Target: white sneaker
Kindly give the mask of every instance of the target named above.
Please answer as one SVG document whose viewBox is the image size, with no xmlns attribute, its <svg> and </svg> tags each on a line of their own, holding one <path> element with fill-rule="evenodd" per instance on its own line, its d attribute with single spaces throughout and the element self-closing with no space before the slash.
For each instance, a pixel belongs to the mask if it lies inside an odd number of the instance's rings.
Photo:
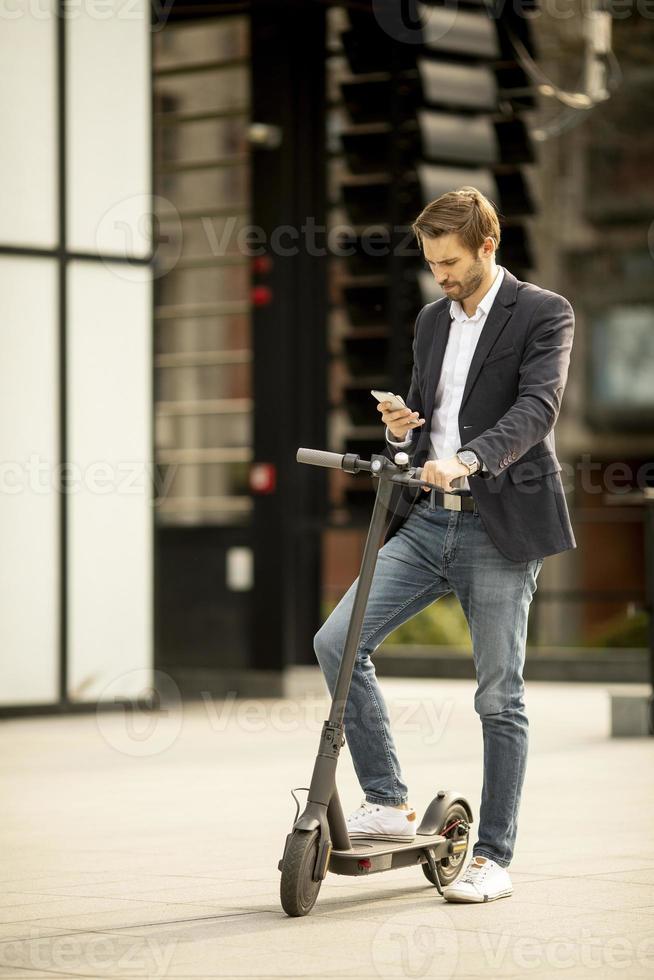
<svg viewBox="0 0 654 980">
<path fill-rule="evenodd" d="M 443 897 L 449 902 L 486 902 L 511 895 L 513 890 L 512 883 L 507 870 L 492 860 L 477 854 L 473 859 L 464 874 L 452 884 L 443 889 Z"/>
<path fill-rule="evenodd" d="M 415 831 L 416 813 L 414 809 L 401 809 L 396 807 L 376 804 L 364 800 L 359 807 L 347 818 L 346 823 L 349 835 L 353 838 L 367 838 L 402 841 L 415 839 Z"/>
</svg>

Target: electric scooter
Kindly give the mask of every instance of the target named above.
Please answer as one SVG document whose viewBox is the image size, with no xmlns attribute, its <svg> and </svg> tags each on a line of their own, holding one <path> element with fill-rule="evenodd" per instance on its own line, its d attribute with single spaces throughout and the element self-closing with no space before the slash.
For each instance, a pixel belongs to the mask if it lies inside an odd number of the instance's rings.
<svg viewBox="0 0 654 980">
<path fill-rule="evenodd" d="M 470 804 L 461 794 L 451 790 L 440 790 L 427 807 L 414 840 L 405 842 L 350 838 L 336 787 L 336 768 L 341 747 L 345 744 L 344 714 L 380 544 L 394 484 L 412 487 L 441 488 L 420 479 L 421 468 L 409 468 L 409 456 L 403 452 L 396 453 L 393 461 L 382 455 L 373 455 L 369 462 L 355 454 L 340 454 L 300 447 L 296 456 L 297 462 L 345 470 L 353 474 L 368 472 L 379 481 L 343 654 L 337 678 L 328 719 L 324 721 L 307 800 L 302 815 L 295 789 L 291 791 L 296 804 L 295 821 L 286 839 L 283 855 L 277 866 L 281 873 L 280 894 L 282 907 L 288 916 L 305 916 L 312 910 L 327 872 L 351 876 L 368 875 L 418 864 L 439 893 L 456 879 L 465 864 L 473 818 Z"/>
</svg>

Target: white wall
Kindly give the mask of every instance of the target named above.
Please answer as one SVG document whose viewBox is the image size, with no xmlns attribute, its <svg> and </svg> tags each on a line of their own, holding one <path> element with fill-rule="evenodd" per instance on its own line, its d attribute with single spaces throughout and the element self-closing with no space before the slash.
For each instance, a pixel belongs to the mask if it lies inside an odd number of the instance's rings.
<svg viewBox="0 0 654 980">
<path fill-rule="evenodd" d="M 152 664 L 152 624 L 151 383 L 151 283 L 129 275 L 125 266 L 75 261 L 69 268 L 68 379 L 69 437 L 68 458 L 75 465 L 76 489 L 68 498 L 68 561 L 69 697 L 73 700 L 96 699 L 111 683 L 111 695 L 138 693 L 142 684 L 129 672 Z"/>
<path fill-rule="evenodd" d="M 67 152 L 68 246 L 73 251 L 95 251 L 122 256 L 147 256 L 150 247 L 147 215 L 151 180 L 150 117 L 149 6 L 142 0 L 103 0 L 102 4 L 79 4 L 67 25 Z M 111 16 L 97 16 L 99 11 L 113 10 Z"/>
<path fill-rule="evenodd" d="M 151 147 L 150 12 L 144 1 L 72 5 L 64 24 L 66 105 L 58 88 L 57 21 L 52 0 L 41 0 L 36 17 L 14 4 L 0 31 L 0 245 L 9 250 L 32 247 L 51 252 L 49 258 L 0 253 L 0 474 L 6 485 L 0 487 L 0 706 L 56 703 L 59 697 L 61 615 L 64 600 L 68 617 L 68 697 L 78 702 L 138 693 L 152 671 L 152 615 L 151 328 L 152 308 L 150 268 L 111 261 L 120 258 L 147 258 L 151 250 Z M 59 184 L 58 106 L 66 110 L 66 250 L 93 255 L 91 260 L 71 260 L 66 267 L 66 387 L 61 391 L 60 311 Z M 60 399 L 66 400 L 67 463 L 73 468 L 73 488 L 66 496 L 66 525 L 60 523 L 61 494 L 53 484 L 60 461 Z M 28 463 L 33 456 L 42 464 L 37 476 L 51 483 L 47 491 L 32 488 Z M 68 548 L 66 582 L 60 582 L 60 543 L 64 532 Z M 6 481 L 28 483 L 16 494 Z"/>
<path fill-rule="evenodd" d="M 59 628 L 59 497 L 56 487 L 58 448 L 57 263 L 52 259 L 4 256 L 0 256 L 0 495 L 0 704 L 48 703 L 57 700 Z"/>
<path fill-rule="evenodd" d="M 57 243 L 58 210 L 57 205 L 56 88 L 56 26 L 53 14 L 53 0 L 39 0 L 39 16 L 29 16 L 19 4 L 7 7 L 20 15 L 0 17 L 0 186 L 2 196 L 0 210 L 0 244 L 17 246 L 52 247 Z"/>
</svg>

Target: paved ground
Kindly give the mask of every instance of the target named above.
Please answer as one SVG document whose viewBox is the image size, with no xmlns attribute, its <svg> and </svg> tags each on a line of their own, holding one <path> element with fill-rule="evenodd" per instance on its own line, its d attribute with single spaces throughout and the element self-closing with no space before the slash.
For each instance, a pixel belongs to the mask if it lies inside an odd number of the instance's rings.
<svg viewBox="0 0 654 980">
<path fill-rule="evenodd" d="M 526 688 L 532 738 L 516 855 L 510 869 L 515 889 L 512 897 L 477 907 L 445 904 L 416 867 L 363 880 L 328 876 L 311 916 L 289 920 L 279 908 L 277 861 L 294 812 L 288 788 L 308 784 L 324 709 L 322 697 L 262 701 L 202 703 L 153 718 L 120 714 L 7 721 L 0 725 L 0 883 L 0 977 L 351 977 L 455 977 L 645 978 L 654 975 L 654 738 L 610 740 L 608 693 L 598 685 L 533 682 Z M 470 798 L 477 818 L 481 776 L 481 736 L 469 681 L 385 681 L 395 723 L 396 737 L 413 804 L 421 810 L 438 788 L 457 788 Z M 345 751 L 338 781 L 346 808 L 356 807 L 362 797 Z"/>
</svg>

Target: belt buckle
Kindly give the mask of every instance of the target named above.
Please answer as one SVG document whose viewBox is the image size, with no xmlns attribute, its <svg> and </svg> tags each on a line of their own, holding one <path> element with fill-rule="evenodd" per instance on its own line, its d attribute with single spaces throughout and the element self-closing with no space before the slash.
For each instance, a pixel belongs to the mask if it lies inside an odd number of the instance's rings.
<svg viewBox="0 0 654 980">
<path fill-rule="evenodd" d="M 443 506 L 452 510 L 462 510 L 461 496 L 453 493 L 443 492 Z"/>
</svg>

